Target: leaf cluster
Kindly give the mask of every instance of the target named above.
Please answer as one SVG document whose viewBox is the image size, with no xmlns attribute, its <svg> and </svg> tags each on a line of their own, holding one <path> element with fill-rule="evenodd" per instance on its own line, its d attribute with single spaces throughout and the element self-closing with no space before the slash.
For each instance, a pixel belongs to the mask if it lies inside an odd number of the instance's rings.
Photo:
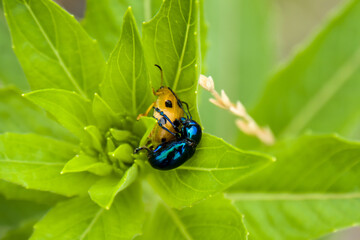
<svg viewBox="0 0 360 240">
<path fill-rule="evenodd" d="M 145 227 L 153 221 L 146 215 L 151 214 L 155 224 L 162 221 L 178 231 L 176 235 L 188 238 L 206 238 L 211 235 L 214 239 L 223 236 L 239 239 L 246 237 L 246 232 L 241 215 L 231 203 L 222 196 L 221 192 L 246 176 L 264 167 L 271 162 L 272 158 L 264 154 L 242 151 L 211 135 L 205 133 L 194 157 L 175 171 L 162 172 L 151 168 L 143 155 L 133 154 L 134 149 L 143 144 L 155 123 L 154 119 L 146 118 L 136 121 L 136 116 L 144 112 L 154 99 L 151 88 L 160 88 L 160 74 L 153 64 L 160 64 L 164 70 L 164 83 L 175 91 L 181 100 L 187 101 L 194 119 L 200 122 L 197 107 L 197 81 L 200 71 L 200 41 L 199 2 L 167 0 L 162 3 L 151 1 L 151 5 L 135 3 L 131 8 L 127 2 L 103 1 L 89 1 L 85 19 L 80 23 L 71 15 L 50 0 L 25 1 L 4 0 L 4 11 L 12 37 L 14 51 L 23 69 L 32 91 L 22 94 L 14 87 L 2 88 L 1 103 L 3 115 L 0 139 L 0 177 L 1 194 L 6 197 L 6 204 L 11 204 L 13 199 L 39 204 L 49 211 L 39 221 L 35 217 L 44 215 L 40 210 L 33 213 L 34 217 L 25 224 L 16 222 L 2 235 L 22 234 L 33 239 L 131 239 L 135 236 L 152 239 L 153 229 L 161 225 Z M 191 223 L 180 219 L 193 214 L 192 230 L 187 230 L 181 225 Z M 140 33 L 138 29 L 138 21 L 148 20 Z M 170 230 L 159 237 L 166 239 L 174 233 Z M 124 12 L 124 18 L 118 18 L 118 11 Z M 223 219 L 227 219 L 227 228 L 223 229 Z M 221 211 L 223 218 L 216 217 Z M 204 228 L 213 232 L 205 232 Z M 203 214 L 208 211 L 213 214 Z"/>
<path fill-rule="evenodd" d="M 240 134 L 237 144 L 243 151 L 208 133 L 204 133 L 194 156 L 179 168 L 169 171 L 151 169 L 144 154 L 132 154 L 135 148 L 143 145 L 156 122 L 151 118 L 136 119 L 155 99 L 151 91 L 160 87 L 160 74 L 154 64 L 160 65 L 164 71 L 164 84 L 172 88 L 182 101 L 186 101 L 195 120 L 200 122 L 198 107 L 198 80 L 200 72 L 214 72 L 214 54 L 210 51 L 207 55 L 209 59 L 204 67 L 208 33 L 204 15 L 214 3 L 201 1 L 155 0 L 122 1 L 118 0 L 88 0 L 85 18 L 79 21 L 51 0 L 3 0 L 3 9 L 11 35 L 13 48 L 22 70 L 10 48 L 10 41 L 4 19 L 0 19 L 0 44 L 6 48 L 0 59 L 0 80 L 0 171 L 0 239 L 275 239 L 312 239 L 346 227 L 358 225 L 360 220 L 355 211 L 359 209 L 360 189 L 359 173 L 360 147 L 358 142 L 344 139 L 359 139 L 359 87 L 360 54 L 358 45 L 360 34 L 357 24 L 360 14 L 360 1 L 352 0 L 343 7 L 308 44 L 267 80 L 274 63 L 273 59 L 274 47 L 269 36 L 273 8 L 262 0 L 238 1 L 232 11 L 239 9 L 241 43 L 239 49 L 232 49 L 230 43 L 224 47 L 231 52 L 241 51 L 241 59 L 232 66 L 241 70 L 248 80 L 240 88 L 246 106 L 253 106 L 252 114 L 256 120 L 272 129 L 278 140 L 276 145 L 266 148 L 252 138 Z M 207 127 L 207 118 L 216 118 L 206 112 L 202 120 Z M 224 10 L 223 5 L 215 10 Z"/>
</svg>

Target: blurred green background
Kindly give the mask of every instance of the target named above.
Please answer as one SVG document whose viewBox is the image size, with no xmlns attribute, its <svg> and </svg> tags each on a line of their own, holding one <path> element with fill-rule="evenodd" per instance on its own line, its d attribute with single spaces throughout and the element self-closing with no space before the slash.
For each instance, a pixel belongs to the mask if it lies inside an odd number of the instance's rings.
<svg viewBox="0 0 360 240">
<path fill-rule="evenodd" d="M 293 55 L 301 44 L 311 37 L 339 4 L 345 0 L 228 0 L 221 1 L 215 0 L 204 0 L 204 13 L 207 25 L 207 53 L 205 57 L 204 74 L 213 77 L 217 91 L 224 89 L 232 101 L 240 100 L 251 111 L 263 89 L 264 84 L 275 70 L 285 61 Z M 203 126 L 206 131 L 222 138 L 231 143 L 235 144 L 239 133 L 235 125 L 235 117 L 211 104 L 208 100 L 211 96 L 208 92 L 201 91 L 199 108 Z M 11 49 L 11 43 L 3 15 L 0 15 L 0 63 L 0 85 L 15 84 L 23 90 L 27 90 L 28 86 L 23 73 Z M 80 19 L 83 17 L 86 5 L 85 0 L 57 0 L 61 5 Z M 352 229 L 327 236 L 322 239 L 352 239 L 360 239 L 360 229 Z"/>
</svg>

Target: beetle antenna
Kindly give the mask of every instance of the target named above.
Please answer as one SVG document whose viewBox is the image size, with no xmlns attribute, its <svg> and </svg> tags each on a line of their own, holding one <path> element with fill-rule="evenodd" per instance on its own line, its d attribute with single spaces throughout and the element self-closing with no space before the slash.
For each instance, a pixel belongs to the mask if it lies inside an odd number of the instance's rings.
<svg viewBox="0 0 360 240">
<path fill-rule="evenodd" d="M 187 116 L 189 118 L 189 115 L 190 115 L 190 119 L 192 119 L 192 116 L 189 110 L 189 107 L 188 104 L 186 102 L 182 101 L 182 103 L 186 105 L 187 108 L 188 114 L 184 111 L 187 114 Z M 188 115 L 188 114 L 190 114 Z M 184 109 L 183 109 L 184 110 Z"/>
<path fill-rule="evenodd" d="M 155 64 L 156 67 L 158 67 L 161 73 L 161 86 L 163 86 L 163 71 L 161 67 L 159 65 Z"/>
<path fill-rule="evenodd" d="M 182 103 L 185 103 L 181 101 L 180 101 L 177 96 L 169 86 L 168 88 L 172 93 L 176 99 L 179 106 L 187 116 L 188 119 L 189 117 L 188 113 L 184 110 L 184 109 L 182 105 Z M 186 102 L 185 104 L 187 105 Z M 187 107 L 189 110 L 188 106 Z M 190 116 L 191 118 L 191 115 Z"/>
</svg>

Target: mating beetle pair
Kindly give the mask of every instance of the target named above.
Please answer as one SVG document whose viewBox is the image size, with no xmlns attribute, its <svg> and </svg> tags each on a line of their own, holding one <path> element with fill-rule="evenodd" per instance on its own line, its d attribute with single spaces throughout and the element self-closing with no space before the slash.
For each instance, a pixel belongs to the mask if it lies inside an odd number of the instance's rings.
<svg viewBox="0 0 360 240">
<path fill-rule="evenodd" d="M 160 144 L 154 149 L 150 149 L 147 147 L 142 147 L 135 149 L 135 154 L 142 150 L 148 150 L 148 160 L 152 167 L 161 170 L 170 170 L 178 167 L 192 157 L 195 152 L 196 147 L 200 142 L 202 134 L 202 130 L 200 125 L 192 119 L 187 103 L 180 101 L 172 90 L 167 87 L 161 87 L 158 91 L 153 93 L 159 97 L 148 109 L 145 114 L 140 114 L 139 116 L 146 116 L 151 109 L 155 110 L 153 116 L 158 122 L 151 134 L 150 137 L 153 141 L 157 142 L 160 136 Z M 161 66 L 156 65 L 161 71 L 162 80 L 163 78 Z M 184 111 L 183 104 L 186 105 L 188 112 Z M 186 118 L 184 117 L 184 113 L 186 114 Z"/>
</svg>

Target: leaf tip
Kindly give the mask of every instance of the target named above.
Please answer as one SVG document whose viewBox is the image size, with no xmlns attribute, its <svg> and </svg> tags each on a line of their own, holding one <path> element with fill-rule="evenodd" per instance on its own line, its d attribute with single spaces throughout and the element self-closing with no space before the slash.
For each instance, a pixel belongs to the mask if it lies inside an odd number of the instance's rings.
<svg viewBox="0 0 360 240">
<path fill-rule="evenodd" d="M 127 9 L 127 10 L 125 14 L 124 18 L 126 18 L 130 16 L 131 17 L 133 15 L 132 8 L 130 5 Z"/>
</svg>

